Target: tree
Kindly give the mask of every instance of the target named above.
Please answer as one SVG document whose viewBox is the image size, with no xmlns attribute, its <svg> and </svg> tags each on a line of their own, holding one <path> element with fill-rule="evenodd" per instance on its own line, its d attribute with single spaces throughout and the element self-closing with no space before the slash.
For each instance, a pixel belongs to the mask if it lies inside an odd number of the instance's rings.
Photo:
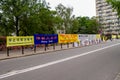
<svg viewBox="0 0 120 80">
<path fill-rule="evenodd" d="M 78 23 L 79 21 L 78 33 L 83 34 L 94 34 L 98 33 L 98 28 L 99 24 L 96 19 L 96 18 L 82 17 L 77 17 Z"/>
<path fill-rule="evenodd" d="M 79 26 L 79 22 L 78 22 L 77 18 L 73 18 L 72 23 L 71 21 L 72 24 L 69 30 L 71 31 L 68 31 L 72 34 L 73 34 L 76 33 L 74 34 L 78 33 Z"/>
<path fill-rule="evenodd" d="M 24 13 L 26 13 L 27 10 L 28 12 L 28 3 L 29 5 L 28 1 L 30 0 L 2 0 L 1 3 L 2 14 L 6 15 L 5 16 L 5 17 L 10 24 L 12 24 L 11 28 L 16 30 L 16 35 L 19 36 L 19 27 L 20 29 L 19 23 L 20 19 Z"/>
<path fill-rule="evenodd" d="M 116 10 L 120 18 L 120 0 L 106 0 L 111 6 L 112 4 L 113 10 L 114 8 L 115 12 Z"/>
<path fill-rule="evenodd" d="M 11 33 L 15 30 L 11 27 L 13 22 L 12 21 L 7 19 L 4 14 L 1 13 L 0 17 L 1 15 L 0 20 L 0 35 L 2 36 L 11 35 Z M 9 21 L 10 21 L 10 22 L 9 23 Z"/>
<path fill-rule="evenodd" d="M 55 29 L 54 24 L 55 26 L 55 22 L 54 17 L 55 19 L 54 15 L 54 11 L 50 11 L 49 9 L 42 9 L 42 12 L 41 10 L 39 15 L 41 23 L 39 26 L 41 26 L 41 30 L 43 30 L 40 32 L 49 34 L 53 33 L 51 34 L 55 33 L 54 27 Z"/>
<path fill-rule="evenodd" d="M 61 23 L 61 28 L 65 30 L 65 33 L 71 33 L 69 31 L 71 30 L 69 30 L 72 25 L 71 23 L 72 21 L 73 15 L 72 17 L 73 8 L 67 7 L 63 6 L 65 5 L 59 4 L 56 8 L 57 16 L 61 17 L 61 18 L 63 21 L 63 23 Z"/>
<path fill-rule="evenodd" d="M 8 31 L 5 31 L 8 33 L 9 31 L 10 28 L 11 29 L 14 30 L 10 33 L 15 33 L 15 31 L 17 36 L 22 35 L 32 35 L 36 33 L 54 33 L 53 25 L 54 21 L 53 23 L 53 16 L 54 18 L 52 11 L 50 11 L 45 0 L 1 0 L 0 5 L 2 6 L 0 6 L 2 17 L 2 19 L 0 27 L 2 27 L 3 29 L 8 30 Z M 9 28 L 9 29 L 7 29 L 4 28 Z M 7 35 L 9 34 L 5 34 Z"/>
<path fill-rule="evenodd" d="M 58 16 L 56 11 L 53 11 L 54 15 L 53 13 L 53 24 L 55 32 L 56 34 L 58 30 L 64 30 L 63 25 L 62 27 L 63 23 L 63 19 L 59 16 Z"/>
<path fill-rule="evenodd" d="M 91 18 L 91 20 L 90 18 L 86 24 L 87 28 L 86 31 L 87 29 L 87 34 L 94 34 L 98 33 L 98 31 L 99 27 L 98 29 L 99 24 L 96 19 L 97 18 Z"/>
<path fill-rule="evenodd" d="M 78 23 L 79 21 L 78 33 L 85 34 L 86 34 L 86 22 L 88 21 L 89 17 L 77 17 Z"/>
<path fill-rule="evenodd" d="M 46 8 L 41 8 L 39 12 L 36 14 L 32 15 L 27 18 L 25 17 L 27 16 L 24 17 L 22 23 L 21 22 L 22 26 L 21 30 L 22 32 L 20 33 L 28 35 L 39 34 L 48 34 L 55 33 L 54 26 L 54 15 L 53 17 L 54 13 L 53 12 Z"/>
</svg>

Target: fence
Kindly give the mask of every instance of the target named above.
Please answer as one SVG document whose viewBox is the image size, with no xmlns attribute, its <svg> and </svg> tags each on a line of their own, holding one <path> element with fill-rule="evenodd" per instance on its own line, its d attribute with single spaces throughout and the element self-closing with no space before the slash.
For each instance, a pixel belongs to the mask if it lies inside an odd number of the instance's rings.
<svg viewBox="0 0 120 80">
<path fill-rule="evenodd" d="M 0 50 L 5 52 L 5 51 L 7 52 L 7 56 L 8 56 L 12 53 L 17 53 L 15 54 L 23 53 L 21 54 L 36 53 L 50 51 L 65 49 L 69 48 L 78 47 L 86 46 L 96 44 L 98 44 L 102 42 L 101 36 L 98 34 L 36 34 L 33 36 L 17 36 L 15 37 L 11 36 L 7 36 L 7 38 L 5 37 L 0 37 Z"/>
</svg>

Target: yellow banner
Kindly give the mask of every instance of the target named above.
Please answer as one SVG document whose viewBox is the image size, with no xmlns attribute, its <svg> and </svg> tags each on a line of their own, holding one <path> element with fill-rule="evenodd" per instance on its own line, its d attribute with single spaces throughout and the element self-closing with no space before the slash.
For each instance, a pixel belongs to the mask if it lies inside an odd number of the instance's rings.
<svg viewBox="0 0 120 80">
<path fill-rule="evenodd" d="M 118 38 L 120 38 L 120 35 L 118 35 Z"/>
<path fill-rule="evenodd" d="M 116 39 L 116 35 L 112 35 L 112 38 L 115 39 Z"/>
<path fill-rule="evenodd" d="M 14 36 L 16 37 L 11 36 L 7 36 L 7 47 L 14 46 L 20 46 L 29 45 L 33 45 L 34 43 L 34 37 L 32 36 Z"/>
<path fill-rule="evenodd" d="M 78 34 L 59 34 L 58 37 L 59 40 L 57 41 L 60 43 L 65 43 L 78 42 Z"/>
<path fill-rule="evenodd" d="M 100 34 L 97 34 L 96 37 L 96 39 L 100 39 L 101 38 Z"/>
</svg>

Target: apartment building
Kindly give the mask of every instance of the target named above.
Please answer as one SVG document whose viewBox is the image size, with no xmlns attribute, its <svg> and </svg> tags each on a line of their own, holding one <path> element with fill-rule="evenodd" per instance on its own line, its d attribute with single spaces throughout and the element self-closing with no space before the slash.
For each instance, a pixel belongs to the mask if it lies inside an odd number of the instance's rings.
<svg viewBox="0 0 120 80">
<path fill-rule="evenodd" d="M 107 3 L 106 0 L 96 0 L 96 15 L 98 18 L 98 20 L 101 25 L 100 26 L 103 34 L 109 34 L 107 33 L 114 34 L 120 34 L 120 22 L 118 21 L 120 21 L 117 15 L 117 12 L 113 11 L 112 6 Z"/>
</svg>

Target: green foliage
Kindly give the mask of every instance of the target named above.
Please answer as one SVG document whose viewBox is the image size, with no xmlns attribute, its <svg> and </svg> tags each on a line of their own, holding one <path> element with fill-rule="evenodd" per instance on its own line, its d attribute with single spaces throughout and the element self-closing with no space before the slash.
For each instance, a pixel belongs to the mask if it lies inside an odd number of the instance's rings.
<svg viewBox="0 0 120 80">
<path fill-rule="evenodd" d="M 99 24 L 95 18 L 91 18 L 91 19 L 88 17 L 78 17 L 77 20 L 78 18 L 79 25 L 78 29 L 78 33 L 83 34 L 94 34 L 98 33 L 98 28 Z"/>
<path fill-rule="evenodd" d="M 70 30 L 69 30 L 72 25 L 71 21 L 72 22 L 73 15 L 72 17 L 73 8 L 67 7 L 63 6 L 65 5 L 59 4 L 56 8 L 57 16 L 61 17 L 62 20 L 61 21 L 59 25 L 60 27 L 61 25 L 61 29 L 65 30 L 65 33 L 70 33 Z"/>
<path fill-rule="evenodd" d="M 76 18 L 73 14 L 72 16 L 73 8 L 69 7 L 66 7 L 61 4 L 60 4 L 56 7 L 56 11 L 52 11 L 48 5 L 45 0 L 0 0 L 0 35 L 3 36 L 8 36 L 14 34 L 18 36 L 27 36 L 35 34 L 42 34 L 40 33 L 47 34 L 51 34 L 56 33 L 57 30 L 65 30 L 65 33 L 86 33 L 84 34 L 91 33 L 97 33 L 97 29 L 98 24 L 96 21 L 96 19 L 91 19 L 88 17 L 80 17 Z"/>
<path fill-rule="evenodd" d="M 0 28 L 3 28 L 0 30 L 4 30 L 3 31 L 8 34 L 4 34 L 7 35 L 9 35 L 13 33 L 15 33 L 17 36 L 22 35 L 32 35 L 36 33 L 52 33 L 56 32 L 54 30 L 53 24 L 54 26 L 54 21 L 53 21 L 54 16 L 52 12 L 52 11 L 49 10 L 49 8 L 46 3 L 45 0 L 42 0 L 42 2 L 41 4 L 41 0 L 3 0 L 0 2 L 1 8 L 0 6 L 2 18 L 1 21 Z"/>
<path fill-rule="evenodd" d="M 114 8 L 115 12 L 116 10 L 120 18 L 120 0 L 106 0 L 111 6 L 112 4 L 113 10 Z"/>
<path fill-rule="evenodd" d="M 71 34 L 78 33 L 79 23 L 77 19 L 73 19 L 75 20 L 72 20 L 72 25 L 69 30 L 71 31 L 69 31 Z"/>
</svg>

